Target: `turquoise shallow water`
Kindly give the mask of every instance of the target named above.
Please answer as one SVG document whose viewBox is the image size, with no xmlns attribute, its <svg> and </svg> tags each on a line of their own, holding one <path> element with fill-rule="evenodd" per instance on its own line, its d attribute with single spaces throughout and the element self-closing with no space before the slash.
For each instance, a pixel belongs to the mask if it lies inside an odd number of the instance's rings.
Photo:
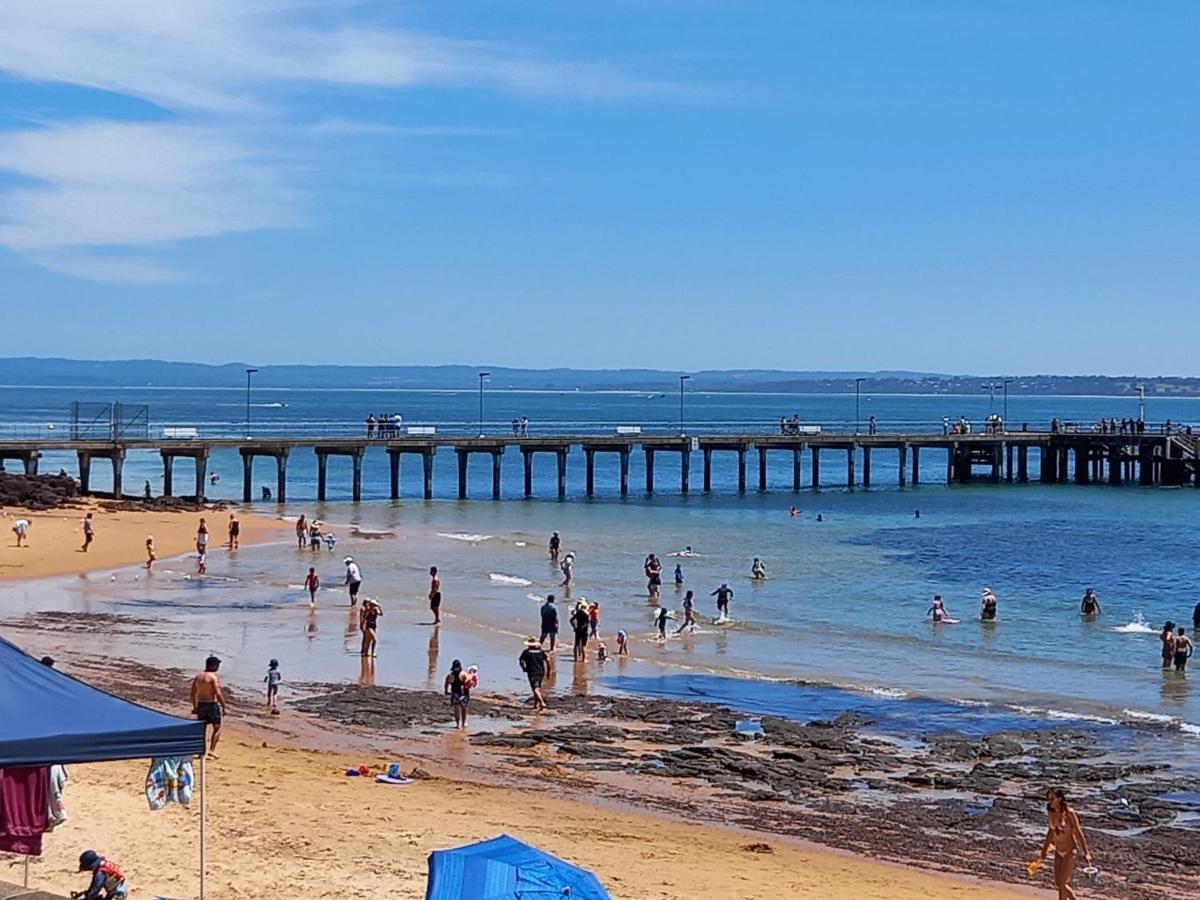
<svg viewBox="0 0 1200 900">
<path fill-rule="evenodd" d="M 778 464 L 767 494 L 736 495 L 732 460 L 720 462 L 713 495 L 676 496 L 669 457 L 657 466 L 662 490 L 653 498 L 616 496 L 615 460 L 597 475 L 604 490 L 594 501 L 582 498 L 582 466 L 572 463 L 569 502 L 514 499 L 520 489 L 519 456 L 506 460 L 506 500 L 312 503 L 311 472 L 293 459 L 290 515 L 303 511 L 332 522 L 341 539 L 337 551 L 318 556 L 326 586 L 340 585 L 343 551 L 352 552 L 363 566 L 366 593 L 380 597 L 386 609 L 376 680 L 433 685 L 454 656 L 483 663 L 489 684 L 520 687 L 513 663 L 521 636 L 536 629 L 537 597 L 556 590 L 560 577 L 547 561 L 544 541 L 553 529 L 577 555 L 575 595 L 601 602 L 603 633 L 622 627 L 635 637 L 635 662 L 624 664 L 623 674 L 650 676 L 646 670 L 834 685 L 880 700 L 920 698 L 1036 716 L 1168 724 L 1181 741 L 1200 728 L 1200 697 L 1193 679 L 1159 670 L 1157 629 L 1167 617 L 1190 627 L 1200 557 L 1192 527 L 1200 491 L 1122 487 L 941 485 L 896 489 L 894 461 L 873 459 L 876 489 L 790 492 L 790 465 Z M 310 556 L 282 545 L 212 559 L 208 583 L 186 579 L 189 563 L 170 564 L 149 583 L 131 570 L 37 592 L 0 592 L 3 610 L 47 606 L 171 615 L 180 633 L 141 642 L 146 655 L 177 656 L 215 649 L 230 660 L 231 676 L 253 682 L 266 658 L 279 655 L 293 680 L 361 677 L 341 592 L 329 590 L 313 622 L 299 589 Z M 465 428 L 478 395 L 276 392 L 259 401 L 289 403 L 263 412 L 304 428 L 335 429 L 353 410 L 401 408 L 410 421 L 439 419 L 441 429 Z M 709 593 L 725 580 L 735 589 L 732 627 L 703 624 L 698 633 L 655 645 L 641 564 L 648 551 L 664 557 L 690 544 L 699 555 L 681 561 L 705 616 L 713 610 Z M 524 409 L 534 425 L 601 430 L 608 423 L 635 421 L 667 431 L 678 414 L 677 397 L 499 394 L 489 399 L 500 422 Z M 687 407 L 706 431 L 771 425 L 783 412 L 835 427 L 853 416 L 853 397 L 708 397 L 692 394 Z M 870 398 L 880 424 L 940 430 L 941 415 L 983 417 L 989 408 L 987 398 Z M 1010 398 L 1011 420 L 1136 415 L 1136 400 Z M 130 391 L 124 402 L 149 398 L 162 422 L 196 422 L 204 411 L 234 416 L 239 395 L 208 391 L 161 396 Z M 442 567 L 449 620 L 433 642 L 423 598 L 429 564 Z M 9 423 L 30 423 L 65 408 L 72 391 L 45 391 L 4 412 Z M 619 671 L 590 664 L 582 673 L 561 671 L 559 689 L 589 687 Z M 1151 417 L 1190 422 L 1193 402 L 1154 400 Z M 986 584 L 1000 599 L 1000 621 L 986 626 L 977 620 L 979 593 Z M 936 591 L 963 624 L 933 627 L 924 614 Z M 1098 591 L 1105 612 L 1096 622 L 1079 619 L 1078 598 L 1089 585 Z M 216 460 L 225 495 L 238 493 L 239 462 Z M 386 494 L 386 465 L 368 460 L 367 495 Z M 127 478 L 160 478 L 156 459 L 131 460 Z M 452 456 L 438 464 L 438 495 L 452 495 Z M 350 522 L 397 535 L 380 541 L 351 538 Z M 763 557 L 771 577 L 761 584 L 747 578 L 752 557 Z M 552 495 L 552 463 L 537 470 L 537 492 Z M 668 579 L 663 602 L 677 609 L 680 599 Z M 333 469 L 330 484 L 349 488 L 348 473 Z M 485 491 L 491 475 L 481 467 L 473 482 Z M 945 468 L 934 458 L 925 466 L 931 478 Z M 844 466 L 828 465 L 831 482 Z"/>
</svg>

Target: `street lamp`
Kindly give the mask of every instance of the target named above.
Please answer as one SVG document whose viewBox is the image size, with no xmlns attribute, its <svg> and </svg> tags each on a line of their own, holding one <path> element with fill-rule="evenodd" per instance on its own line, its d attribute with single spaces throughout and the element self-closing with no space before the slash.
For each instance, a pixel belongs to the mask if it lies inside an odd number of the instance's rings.
<svg viewBox="0 0 1200 900">
<path fill-rule="evenodd" d="M 485 379 L 490 376 L 491 372 L 478 372 L 479 382 L 479 437 L 484 437 L 484 399 L 483 399 Z"/>
<path fill-rule="evenodd" d="M 1012 384 L 1012 379 L 1003 379 L 1003 420 L 1002 424 L 1005 432 L 1007 432 L 1008 426 L 1008 387 L 1011 382 Z"/>
<path fill-rule="evenodd" d="M 246 438 L 251 439 L 251 409 L 250 402 L 251 376 L 259 371 L 257 368 L 252 368 L 248 367 L 245 369 L 246 375 Z"/>
<path fill-rule="evenodd" d="M 691 378 L 691 375 L 679 375 L 680 389 L 680 432 L 681 436 L 686 436 L 684 420 L 684 394 L 685 382 Z"/>
<path fill-rule="evenodd" d="M 1145 385 L 1138 385 L 1137 389 L 1139 393 L 1139 414 L 1138 419 L 1140 423 L 1145 421 Z"/>
<path fill-rule="evenodd" d="M 861 384 L 866 380 L 865 377 L 857 377 L 855 381 L 856 411 L 855 432 L 856 436 L 860 430 L 860 394 Z"/>
</svg>

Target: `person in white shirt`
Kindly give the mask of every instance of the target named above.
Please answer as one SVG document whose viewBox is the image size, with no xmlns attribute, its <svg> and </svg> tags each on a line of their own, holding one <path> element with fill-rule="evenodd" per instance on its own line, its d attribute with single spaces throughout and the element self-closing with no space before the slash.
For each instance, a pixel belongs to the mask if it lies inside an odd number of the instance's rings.
<svg viewBox="0 0 1200 900">
<path fill-rule="evenodd" d="M 359 591 L 362 578 L 359 566 L 352 557 L 348 556 L 344 560 L 346 567 L 346 576 L 345 583 L 348 587 L 349 591 L 350 603 L 352 607 L 357 605 Z"/>
<path fill-rule="evenodd" d="M 28 546 L 27 533 L 31 523 L 26 519 L 19 519 L 12 524 L 12 529 L 16 536 L 17 543 L 16 547 Z"/>
</svg>

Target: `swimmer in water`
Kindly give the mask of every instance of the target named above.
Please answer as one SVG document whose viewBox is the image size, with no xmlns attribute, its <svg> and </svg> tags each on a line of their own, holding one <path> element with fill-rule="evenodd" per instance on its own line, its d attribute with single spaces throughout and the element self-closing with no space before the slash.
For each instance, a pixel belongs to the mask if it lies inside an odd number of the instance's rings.
<svg viewBox="0 0 1200 900">
<path fill-rule="evenodd" d="M 818 513 L 816 517 L 816 521 L 818 522 L 822 522 L 824 521 L 823 516 L 822 514 Z"/>
<path fill-rule="evenodd" d="M 1093 617 L 1098 615 L 1102 612 L 1100 603 L 1092 588 L 1087 588 L 1080 604 L 1080 615 L 1087 617 Z"/>
<path fill-rule="evenodd" d="M 932 615 L 933 623 L 939 623 L 951 618 L 944 606 L 943 600 L 941 594 L 934 595 L 931 607 L 927 611 L 926 615 Z"/>
<path fill-rule="evenodd" d="M 751 578 L 755 580 L 765 580 L 767 577 L 765 566 L 760 558 L 754 557 L 752 564 L 751 574 Z"/>
<path fill-rule="evenodd" d="M 982 621 L 996 621 L 997 609 L 998 602 L 996 597 L 990 588 L 984 588 L 982 593 L 980 617 Z"/>
<path fill-rule="evenodd" d="M 795 506 L 791 506 L 788 511 L 789 517 L 793 518 L 797 518 L 800 514 L 800 510 Z"/>
</svg>

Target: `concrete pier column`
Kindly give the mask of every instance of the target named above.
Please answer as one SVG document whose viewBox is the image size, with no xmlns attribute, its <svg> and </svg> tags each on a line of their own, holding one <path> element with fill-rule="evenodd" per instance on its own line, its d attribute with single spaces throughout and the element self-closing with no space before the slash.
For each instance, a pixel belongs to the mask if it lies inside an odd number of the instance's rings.
<svg viewBox="0 0 1200 900">
<path fill-rule="evenodd" d="M 1002 451 L 1002 446 L 998 444 L 991 447 L 991 469 L 990 480 L 994 483 L 999 483 L 1001 479 Z"/>
<path fill-rule="evenodd" d="M 623 448 L 619 451 L 620 465 L 620 492 L 621 496 L 627 496 L 629 489 L 629 472 L 630 454 L 631 452 L 629 448 Z"/>
<path fill-rule="evenodd" d="M 1065 447 L 1059 447 L 1057 452 L 1058 460 L 1058 482 L 1066 484 L 1070 478 L 1069 470 L 1070 456 L 1069 448 Z"/>
<path fill-rule="evenodd" d="M 745 493 L 746 489 L 746 449 L 742 447 L 737 450 L 738 460 L 738 487 L 739 493 Z"/>
<path fill-rule="evenodd" d="M 364 451 L 360 451 L 352 454 L 352 501 L 356 503 L 361 502 L 362 498 L 362 483 L 363 461 Z M 283 502 L 282 495 L 279 502 Z"/>
<path fill-rule="evenodd" d="M 253 453 L 244 449 L 241 451 L 243 466 L 243 502 L 248 504 L 252 502 L 253 498 L 252 493 L 252 477 Z"/>
<path fill-rule="evenodd" d="M 585 460 L 586 495 L 589 497 L 594 496 L 594 482 L 595 450 L 584 448 Z"/>
<path fill-rule="evenodd" d="M 523 460 L 524 484 L 524 496 L 528 498 L 532 496 L 532 452 L 527 448 L 522 447 L 521 449 Z"/>
<path fill-rule="evenodd" d="M 456 453 L 458 462 L 458 497 L 461 501 L 467 499 L 467 473 L 468 453 L 460 449 L 456 449 Z"/>
<path fill-rule="evenodd" d="M 871 448 L 868 446 L 862 446 L 862 485 L 866 488 L 870 486 L 871 474 Z"/>
<path fill-rule="evenodd" d="M 174 456 L 164 451 L 161 453 L 163 464 L 163 496 L 168 497 L 173 496 L 173 470 Z"/>
<path fill-rule="evenodd" d="M 1017 481 L 1020 483 L 1028 483 L 1029 479 L 1028 474 L 1028 447 L 1024 445 L 1020 445 L 1017 449 Z"/>
<path fill-rule="evenodd" d="M 434 448 L 430 448 L 422 453 L 423 473 L 423 495 L 425 500 L 429 500 L 433 499 L 433 465 L 435 450 Z"/>
<path fill-rule="evenodd" d="M 898 479 L 899 486 L 904 487 L 906 482 L 908 446 L 907 444 L 900 444 L 898 451 L 899 470 Z"/>
<path fill-rule="evenodd" d="M 400 477 L 401 455 L 398 451 L 389 448 L 388 452 L 389 458 L 390 492 L 390 498 L 393 500 L 398 500 L 400 496 Z"/>
<path fill-rule="evenodd" d="M 955 464 L 958 453 L 958 446 L 957 442 L 953 442 L 949 446 L 947 453 L 947 465 L 946 482 L 949 486 L 955 483 Z"/>
<path fill-rule="evenodd" d="M 276 454 L 277 472 L 277 483 L 275 499 L 276 503 L 283 505 L 286 501 L 287 469 L 288 453 L 287 449 Z M 359 482 L 361 478 L 361 469 L 359 472 Z"/>
<path fill-rule="evenodd" d="M 712 466 L 711 462 L 712 456 L 712 450 L 709 448 L 702 448 L 703 460 L 703 489 L 706 493 L 711 492 L 711 480 Z"/>
<path fill-rule="evenodd" d="M 800 491 L 802 486 L 802 470 L 801 463 L 802 451 L 798 449 L 793 449 L 792 470 L 793 491 L 796 492 Z"/>
<path fill-rule="evenodd" d="M 1090 465 L 1089 452 L 1083 445 L 1077 444 L 1074 448 L 1075 480 L 1077 484 L 1088 484 L 1090 480 L 1089 463 Z"/>
<path fill-rule="evenodd" d="M 1057 465 L 1051 449 L 1049 445 L 1044 443 L 1039 445 L 1039 465 L 1040 471 L 1039 478 L 1042 484 L 1054 483 L 1056 479 L 1057 469 Z"/>
<path fill-rule="evenodd" d="M 35 450 L 28 453 L 23 460 L 24 468 L 24 472 L 27 477 L 35 477 L 38 473 L 40 453 Z"/>
<path fill-rule="evenodd" d="M 681 492 L 685 495 L 689 493 L 690 485 L 690 448 L 686 446 L 681 450 Z"/>
<path fill-rule="evenodd" d="M 195 458 L 195 496 L 198 502 L 203 502 L 206 488 L 208 453 L 202 453 Z"/>
<path fill-rule="evenodd" d="M 819 490 L 820 484 L 820 450 L 816 445 L 810 448 L 811 454 L 811 485 L 814 491 Z"/>
<path fill-rule="evenodd" d="M 856 475 L 855 468 L 856 456 L 855 449 L 852 447 L 847 450 L 847 486 L 849 490 L 855 489 Z"/>
<path fill-rule="evenodd" d="M 1119 444 L 1112 444 L 1107 447 L 1109 465 L 1108 470 L 1108 480 L 1110 484 L 1115 486 L 1122 484 L 1122 473 L 1121 448 Z"/>
<path fill-rule="evenodd" d="M 757 448 L 758 458 L 758 490 L 764 493 L 767 489 L 767 449 L 761 446 Z"/>
<path fill-rule="evenodd" d="M 492 462 L 492 494 L 493 500 L 501 500 L 501 460 L 502 452 L 498 450 L 491 452 Z"/>
<path fill-rule="evenodd" d="M 77 453 L 79 472 L 79 483 L 81 493 L 86 495 L 89 491 L 90 479 L 91 458 L 90 454 L 85 451 L 78 451 Z"/>
<path fill-rule="evenodd" d="M 118 500 L 122 497 L 123 491 L 123 475 L 124 451 L 115 451 L 111 458 L 113 473 L 113 497 Z"/>
<path fill-rule="evenodd" d="M 316 451 L 318 467 L 317 494 L 318 501 L 324 502 L 326 500 L 327 486 L 327 469 L 328 455 L 319 449 Z"/>
<path fill-rule="evenodd" d="M 1004 447 L 1005 461 L 1005 482 L 1012 483 L 1014 479 L 1014 472 L 1013 468 L 1014 456 L 1014 448 L 1012 444 L 1005 443 Z"/>
<path fill-rule="evenodd" d="M 568 448 L 561 448 L 556 452 L 557 462 L 557 494 L 559 499 L 565 499 L 566 495 L 567 460 L 568 452 Z"/>
<path fill-rule="evenodd" d="M 912 473 L 911 482 L 914 487 L 920 484 L 920 446 L 912 446 Z"/>
<path fill-rule="evenodd" d="M 653 493 L 654 487 L 654 448 L 644 447 L 646 468 L 646 493 Z"/>
</svg>

